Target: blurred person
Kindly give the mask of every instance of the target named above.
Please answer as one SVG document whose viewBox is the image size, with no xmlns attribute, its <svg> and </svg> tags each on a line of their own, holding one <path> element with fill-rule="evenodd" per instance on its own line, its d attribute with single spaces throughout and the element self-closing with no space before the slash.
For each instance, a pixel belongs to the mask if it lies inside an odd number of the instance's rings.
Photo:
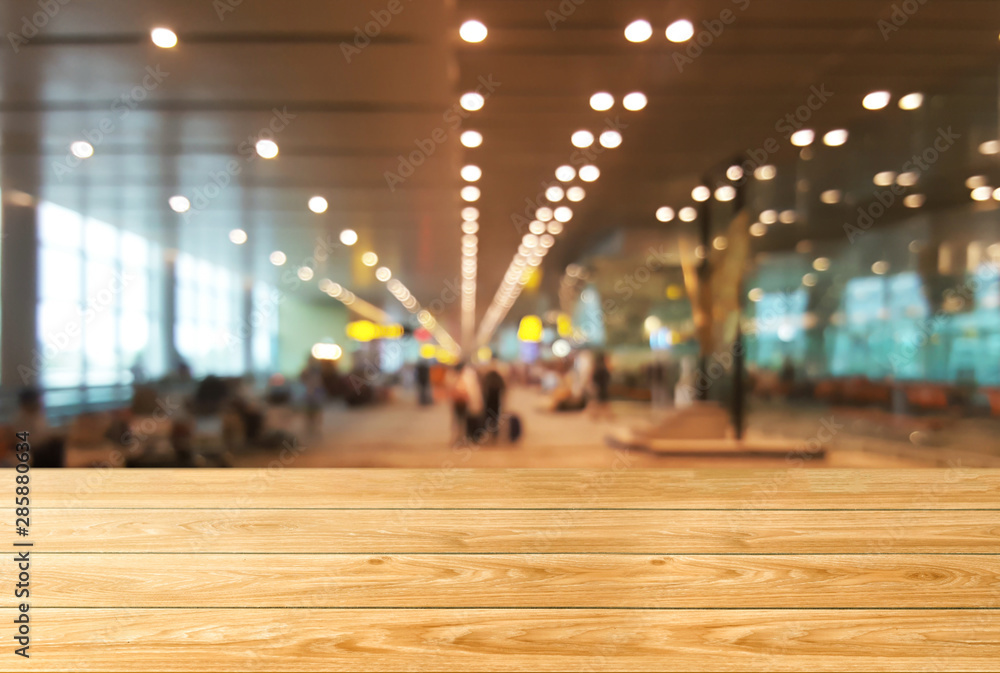
<svg viewBox="0 0 1000 673">
<path fill-rule="evenodd" d="M 425 406 L 433 403 L 431 392 L 431 372 L 429 363 L 424 359 L 420 359 L 416 365 L 415 374 L 415 380 L 418 391 L 418 401 L 420 405 Z"/>
<path fill-rule="evenodd" d="M 304 387 L 304 402 L 306 430 L 309 434 L 314 436 L 319 434 L 322 408 L 326 392 L 322 372 L 318 360 L 310 356 L 307 361 L 306 365 L 300 375 L 300 380 Z"/>
<path fill-rule="evenodd" d="M 613 420 L 614 415 L 610 408 L 610 390 L 611 374 L 606 355 L 602 350 L 594 354 L 591 380 L 593 385 L 594 398 L 592 405 L 592 418 L 596 420 L 603 416 Z"/>
<path fill-rule="evenodd" d="M 459 444 L 472 438 L 484 409 L 482 391 L 477 373 L 464 362 L 460 362 L 455 366 L 451 389 L 451 396 L 455 426 L 455 443 Z"/>
<path fill-rule="evenodd" d="M 502 408 L 507 386 L 505 379 L 501 373 L 496 359 L 492 359 L 485 369 L 482 378 L 482 386 L 484 403 L 485 429 L 492 444 L 496 442 L 500 434 Z"/>
</svg>

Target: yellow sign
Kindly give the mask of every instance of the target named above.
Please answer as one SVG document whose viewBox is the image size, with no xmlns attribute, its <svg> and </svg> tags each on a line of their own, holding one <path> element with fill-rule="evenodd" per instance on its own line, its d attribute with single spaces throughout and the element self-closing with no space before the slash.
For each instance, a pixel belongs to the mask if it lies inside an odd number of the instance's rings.
<svg viewBox="0 0 1000 673">
<path fill-rule="evenodd" d="M 520 323 L 518 333 L 518 337 L 521 341 L 538 343 L 542 340 L 543 330 L 543 323 L 540 317 L 532 315 L 523 317 Z"/>
<path fill-rule="evenodd" d="M 572 319 L 567 313 L 559 313 L 557 319 L 557 332 L 560 337 L 567 337 L 571 336 L 573 332 Z"/>
<path fill-rule="evenodd" d="M 379 339 L 398 339 L 402 337 L 404 333 L 404 328 L 400 325 L 379 325 L 367 320 L 362 320 L 349 323 L 346 328 L 346 333 L 348 337 L 360 342 L 368 342 Z"/>
</svg>

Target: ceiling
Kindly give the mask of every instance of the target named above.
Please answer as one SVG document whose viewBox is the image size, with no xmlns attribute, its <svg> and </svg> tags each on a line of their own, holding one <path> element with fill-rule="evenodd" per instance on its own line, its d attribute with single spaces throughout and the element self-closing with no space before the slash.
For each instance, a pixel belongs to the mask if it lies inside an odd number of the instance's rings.
<svg viewBox="0 0 1000 673">
<path fill-rule="evenodd" d="M 516 217 L 553 182 L 557 165 L 580 162 L 569 136 L 581 127 L 597 132 L 611 121 L 622 129 L 624 144 L 593 157 L 601 172 L 545 263 L 552 278 L 614 230 L 657 228 L 668 246 L 687 224 L 656 222 L 656 208 L 691 206 L 690 189 L 774 138 L 778 148 L 767 160 L 779 166 L 779 179 L 754 189 L 752 208 L 803 209 L 815 237 L 841 235 L 845 211 L 804 207 L 801 194 L 834 184 L 847 193 L 844 209 L 871 198 L 870 174 L 895 168 L 930 141 L 937 126 L 954 124 L 962 139 L 926 178 L 927 207 L 970 203 L 963 182 L 970 169 L 994 175 L 995 158 L 977 154 L 978 143 L 997 136 L 997 67 L 1000 63 L 1000 5 L 993 0 L 955 0 L 919 3 L 897 30 L 884 33 L 898 3 L 863 0 L 561 0 L 391 0 L 355 3 L 320 0 L 170 0 L 80 0 L 61 5 L 35 36 L 15 50 L 8 38 L 0 51 L 0 117 L 4 189 L 15 188 L 231 264 L 258 277 L 279 276 L 267 259 L 272 250 L 286 251 L 290 265 L 309 262 L 318 244 L 330 250 L 329 259 L 316 261 L 316 279 L 332 278 L 373 302 L 395 307 L 395 301 L 357 260 L 359 251 L 374 250 L 425 306 L 442 298 L 442 322 L 457 326 L 459 304 L 446 300 L 459 277 L 461 165 L 475 162 L 481 169 L 478 311 L 482 316 L 524 232 Z M 775 125 L 808 101 L 813 88 L 831 92 L 805 124 L 818 131 L 848 127 L 852 136 L 844 148 L 816 147 L 811 169 Z M 865 111 L 860 99 L 875 89 L 927 94 L 920 111 Z M 5 35 L 40 10 L 37 0 L 6 0 L 0 9 Z M 359 52 L 343 53 L 359 28 L 392 5 L 400 9 Z M 244 150 L 277 118 L 280 155 L 267 162 Z M 490 81 L 485 107 L 455 125 L 459 95 Z M 678 17 L 694 21 L 696 40 L 681 46 L 666 41 L 662 30 Z M 95 156 L 65 171 L 69 144 L 87 134 L 94 138 Z M 793 249 L 803 231 L 779 229 L 756 243 L 763 249 Z M 390 185 L 385 176 L 414 151 L 429 155 L 402 183 Z M 489 26 L 489 37 L 479 45 L 461 42 L 457 27 L 473 17 Z M 653 39 L 637 45 L 624 40 L 623 27 L 638 17 L 653 23 Z M 175 30 L 181 42 L 175 49 L 158 49 L 148 35 L 159 24 Z M 629 91 L 643 91 L 650 101 L 645 111 L 625 112 L 619 101 Z M 601 90 L 613 93 L 618 103 L 609 113 L 590 110 L 589 96 Z M 170 210 L 166 200 L 176 193 L 195 199 L 196 211 L 184 217 Z M 483 132 L 483 146 L 467 150 L 457 140 L 462 128 Z M 345 226 L 357 230 L 361 240 L 353 250 L 335 243 Z M 322 194 L 331 206 L 322 216 L 308 211 L 307 199 Z M 249 232 L 247 245 L 233 246 L 226 233 L 237 226 Z M 715 35 L 703 22 L 733 19 Z M 305 296 L 331 302 L 315 286 Z"/>
</svg>

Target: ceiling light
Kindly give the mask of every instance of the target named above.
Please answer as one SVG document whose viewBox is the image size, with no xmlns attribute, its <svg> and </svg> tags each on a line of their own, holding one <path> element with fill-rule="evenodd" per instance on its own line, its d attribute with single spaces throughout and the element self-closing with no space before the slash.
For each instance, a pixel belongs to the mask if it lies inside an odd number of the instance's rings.
<svg viewBox="0 0 1000 673">
<path fill-rule="evenodd" d="M 339 238 L 340 242 L 346 246 L 352 246 L 356 244 L 358 240 L 358 234 L 352 229 L 345 229 L 340 233 Z"/>
<path fill-rule="evenodd" d="M 622 144 L 622 136 L 618 131 L 608 130 L 601 133 L 599 140 L 600 143 L 603 147 L 611 149 L 616 148 Z"/>
<path fill-rule="evenodd" d="M 477 221 L 479 218 L 479 212 L 477 208 L 473 207 L 464 207 L 461 212 L 461 216 L 464 221 Z"/>
<path fill-rule="evenodd" d="M 297 272 L 297 276 L 303 281 L 308 281 L 312 279 L 314 275 L 314 273 L 312 269 L 308 267 L 300 267 Z"/>
<path fill-rule="evenodd" d="M 248 239 L 247 233 L 243 230 L 238 228 L 230 231 L 229 234 L 229 238 L 231 242 L 237 245 L 241 245 L 245 243 Z"/>
<path fill-rule="evenodd" d="M 873 183 L 878 186 L 888 186 L 892 185 L 896 178 L 896 173 L 893 171 L 883 171 L 876 174 L 873 179 Z"/>
<path fill-rule="evenodd" d="M 922 106 L 924 98 L 923 93 L 911 93 L 904 96 L 899 100 L 898 105 L 902 110 L 914 110 L 919 108 Z"/>
<path fill-rule="evenodd" d="M 675 212 L 672 208 L 664 206 L 657 209 L 656 214 L 656 219 L 661 222 L 669 222 L 673 220 L 675 216 Z"/>
<path fill-rule="evenodd" d="M 481 42 L 487 37 L 488 31 L 484 23 L 474 20 L 464 22 L 460 28 L 460 35 L 463 40 L 470 43 L 477 43 Z"/>
<path fill-rule="evenodd" d="M 479 188 L 471 185 L 467 185 L 461 189 L 460 195 L 463 200 L 467 202 L 475 202 L 480 198 L 481 192 Z"/>
<path fill-rule="evenodd" d="M 826 204 L 835 204 L 840 202 L 843 193 L 839 190 L 833 189 L 831 190 L 827 190 L 821 193 L 820 198 L 821 201 Z"/>
<path fill-rule="evenodd" d="M 754 222 L 749 228 L 749 232 L 752 236 L 756 237 L 760 237 L 764 236 L 767 232 L 767 225 L 760 222 Z"/>
<path fill-rule="evenodd" d="M 579 169 L 579 176 L 582 181 L 587 182 L 595 182 L 600 176 L 600 171 L 595 165 L 585 165 Z"/>
<path fill-rule="evenodd" d="M 547 222 L 553 218 L 553 212 L 551 208 L 545 207 L 539 207 L 535 213 L 535 217 L 539 220 L 543 222 Z"/>
<path fill-rule="evenodd" d="M 744 177 L 744 172 L 742 168 L 738 165 L 732 165 L 726 170 L 726 175 L 727 179 L 735 182 L 740 180 Z"/>
<path fill-rule="evenodd" d="M 891 94 L 886 91 L 875 91 L 866 95 L 863 99 L 862 104 L 865 109 L 872 110 L 879 110 L 887 106 L 891 98 Z"/>
<path fill-rule="evenodd" d="M 560 234 L 564 229 L 563 223 L 557 220 L 552 220 L 554 221 L 549 222 L 546 228 L 548 234 L 555 236 Z"/>
<path fill-rule="evenodd" d="M 278 155 L 279 151 L 278 145 L 274 141 L 265 139 L 257 140 L 256 147 L 256 151 L 259 156 L 265 159 L 272 159 Z"/>
<path fill-rule="evenodd" d="M 482 171 L 478 166 L 472 165 L 466 165 L 461 170 L 461 177 L 468 182 L 476 182 L 482 177 Z"/>
<path fill-rule="evenodd" d="M 623 99 L 623 106 L 630 111 L 639 111 L 645 108 L 647 104 L 647 98 L 642 92 L 633 92 L 626 95 Z"/>
<path fill-rule="evenodd" d="M 924 194 L 910 194 L 903 198 L 903 205 L 908 208 L 919 208 L 924 205 L 926 198 Z"/>
<path fill-rule="evenodd" d="M 713 247 L 717 250 L 725 250 L 728 246 L 728 239 L 724 236 L 718 236 L 713 239 Z"/>
<path fill-rule="evenodd" d="M 580 148 L 586 148 L 591 146 L 594 141 L 594 137 L 592 133 L 586 130 L 578 130 L 572 134 L 571 141 L 574 146 Z"/>
<path fill-rule="evenodd" d="M 996 140 L 991 140 L 981 143 L 978 149 L 981 154 L 986 155 L 995 155 L 1000 153 L 1000 141 Z"/>
<path fill-rule="evenodd" d="M 888 272 L 890 266 L 889 262 L 882 260 L 875 262 L 872 266 L 872 271 L 878 275 L 882 275 Z"/>
<path fill-rule="evenodd" d="M 465 234 L 475 234 L 479 231 L 479 226 L 478 222 L 474 221 L 468 221 L 462 223 L 461 227 L 461 231 Z"/>
<path fill-rule="evenodd" d="M 819 257 L 814 260 L 812 265 L 815 270 L 820 271 L 827 271 L 830 267 L 830 260 L 825 257 Z"/>
<path fill-rule="evenodd" d="M 778 218 L 781 223 L 787 224 L 791 224 L 795 222 L 797 218 L 796 214 L 794 210 L 789 209 L 781 212 Z"/>
<path fill-rule="evenodd" d="M 176 46 L 178 42 L 177 35 L 170 29 L 162 27 L 157 27 L 152 30 L 150 35 L 153 43 L 160 48 L 172 48 Z"/>
<path fill-rule="evenodd" d="M 989 186 L 981 186 L 972 190 L 971 194 L 971 198 L 976 201 L 987 201 L 992 197 L 993 189 Z"/>
<path fill-rule="evenodd" d="M 529 225 L 529 232 L 536 235 L 540 235 L 546 232 L 547 228 L 545 223 L 538 220 L 533 220 Z"/>
<path fill-rule="evenodd" d="M 328 208 L 328 202 L 323 196 L 314 196 L 309 199 L 308 204 L 309 209 L 314 213 L 320 214 L 325 212 Z"/>
<path fill-rule="evenodd" d="M 277 266 L 281 266 L 285 264 L 287 260 L 286 254 L 281 251 L 274 251 L 269 255 L 269 260 L 273 265 Z"/>
<path fill-rule="evenodd" d="M 378 262 L 378 256 L 373 252 L 367 252 L 362 255 L 361 259 L 362 263 L 366 266 L 371 267 L 375 266 Z"/>
<path fill-rule="evenodd" d="M 767 225 L 774 224 L 778 219 L 778 215 L 777 211 L 772 209 L 768 209 L 760 213 L 759 218 L 761 222 Z"/>
<path fill-rule="evenodd" d="M 189 199 L 181 195 L 177 195 L 169 198 L 168 203 L 172 210 L 178 213 L 183 213 L 188 211 L 191 205 Z"/>
<path fill-rule="evenodd" d="M 586 194 L 585 190 L 581 187 L 577 186 L 573 186 L 566 191 L 566 195 L 567 199 L 573 202 L 577 202 L 581 201 L 585 198 Z"/>
<path fill-rule="evenodd" d="M 816 285 L 818 281 L 818 277 L 813 273 L 806 273 L 802 279 L 802 284 L 808 287 L 812 287 Z"/>
<path fill-rule="evenodd" d="M 810 129 L 802 129 L 793 133 L 790 138 L 790 142 L 794 145 L 800 147 L 805 147 L 810 145 L 814 142 L 815 135 L 814 131 Z"/>
<path fill-rule="evenodd" d="M 673 22 L 667 28 L 665 32 L 666 38 L 670 41 L 676 43 L 681 43 L 690 40 L 694 33 L 694 25 L 688 20 L 682 19 Z"/>
<path fill-rule="evenodd" d="M 748 298 L 753 302 L 758 302 L 762 300 L 764 296 L 764 291 L 760 288 L 752 288 L 748 293 Z"/>
<path fill-rule="evenodd" d="M 561 201 L 564 197 L 565 193 L 563 189 L 557 185 L 554 185 L 547 188 L 545 192 L 545 198 L 550 202 L 556 202 Z"/>
<path fill-rule="evenodd" d="M 562 223 L 566 223 L 572 219 L 573 213 L 572 209 L 566 206 L 562 206 L 555 209 L 554 214 L 554 219 Z"/>
<path fill-rule="evenodd" d="M 376 270 L 375 275 L 379 281 L 386 282 L 390 280 L 392 276 L 391 271 L 389 268 L 383 266 Z"/>
<path fill-rule="evenodd" d="M 823 140 L 825 145 L 833 147 L 841 146 L 846 143 L 850 133 L 845 129 L 836 129 L 828 132 L 824 135 Z"/>
<path fill-rule="evenodd" d="M 915 171 L 909 171 L 898 174 L 895 181 L 898 185 L 907 187 L 915 185 L 919 179 L 919 173 Z"/>
<path fill-rule="evenodd" d="M 979 187 L 987 185 L 988 183 L 987 177 L 983 175 L 976 175 L 968 178 L 965 182 L 965 186 L 970 190 Z"/>
<path fill-rule="evenodd" d="M 85 159 L 91 157 L 94 153 L 94 149 L 92 145 L 85 141 L 75 141 L 70 146 L 71 153 L 76 157 L 80 159 Z"/>
<path fill-rule="evenodd" d="M 649 22 L 645 20 L 636 20 L 629 24 L 625 29 L 624 34 L 627 40 L 634 43 L 644 42 L 650 38 L 652 34 L 652 28 Z"/>
<path fill-rule="evenodd" d="M 568 182 L 573 180 L 576 176 L 576 171 L 572 166 L 564 165 L 557 168 L 555 172 L 555 175 L 558 180 L 562 182 Z"/>
<path fill-rule="evenodd" d="M 612 94 L 605 92 L 599 92 L 592 95 L 590 99 L 590 105 L 594 111 L 605 111 L 610 109 L 614 104 L 614 98 Z"/>
<path fill-rule="evenodd" d="M 480 146 L 483 141 L 483 137 L 481 133 L 471 130 L 461 133 L 460 140 L 462 145 L 468 148 L 475 148 Z"/>
<path fill-rule="evenodd" d="M 776 178 L 776 167 L 772 165 L 765 165 L 759 167 L 754 170 L 754 177 L 760 181 L 767 181 Z"/>
<path fill-rule="evenodd" d="M 478 111 L 484 106 L 485 98 L 480 94 L 476 92 L 470 92 L 463 94 L 460 98 L 460 104 L 462 108 L 468 111 Z"/>
<path fill-rule="evenodd" d="M 535 248 L 538 244 L 538 236 L 533 234 L 525 234 L 522 239 L 522 243 L 525 247 L 530 249 Z"/>
<path fill-rule="evenodd" d="M 688 206 L 681 209 L 678 214 L 679 219 L 685 222 L 691 222 L 697 219 L 697 210 L 690 206 Z"/>
<path fill-rule="evenodd" d="M 692 199 L 699 202 L 703 202 L 708 200 L 711 196 L 711 190 L 707 187 L 703 185 L 699 185 L 692 190 L 691 195 Z"/>
<path fill-rule="evenodd" d="M 732 201 L 736 195 L 736 189 L 730 185 L 724 185 L 717 188 L 714 194 L 717 201 L 724 202 Z"/>
</svg>

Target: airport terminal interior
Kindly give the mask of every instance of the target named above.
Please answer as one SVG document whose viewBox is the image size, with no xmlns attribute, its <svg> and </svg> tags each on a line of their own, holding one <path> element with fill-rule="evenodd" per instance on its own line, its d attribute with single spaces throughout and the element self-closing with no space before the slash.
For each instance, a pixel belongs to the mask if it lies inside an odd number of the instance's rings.
<svg viewBox="0 0 1000 673">
<path fill-rule="evenodd" d="M 635 467 L 1000 467 L 1000 5 L 982 0 L 837 0 L 387 0 L 380 2 L 210 0 L 8 0 L 0 8 L 4 35 L 0 49 L 0 421 L 9 431 L 31 430 L 39 467 L 471 467 L 610 468 L 623 456 Z M 13 465 L 12 432 L 4 432 L 3 462 Z"/>
</svg>

